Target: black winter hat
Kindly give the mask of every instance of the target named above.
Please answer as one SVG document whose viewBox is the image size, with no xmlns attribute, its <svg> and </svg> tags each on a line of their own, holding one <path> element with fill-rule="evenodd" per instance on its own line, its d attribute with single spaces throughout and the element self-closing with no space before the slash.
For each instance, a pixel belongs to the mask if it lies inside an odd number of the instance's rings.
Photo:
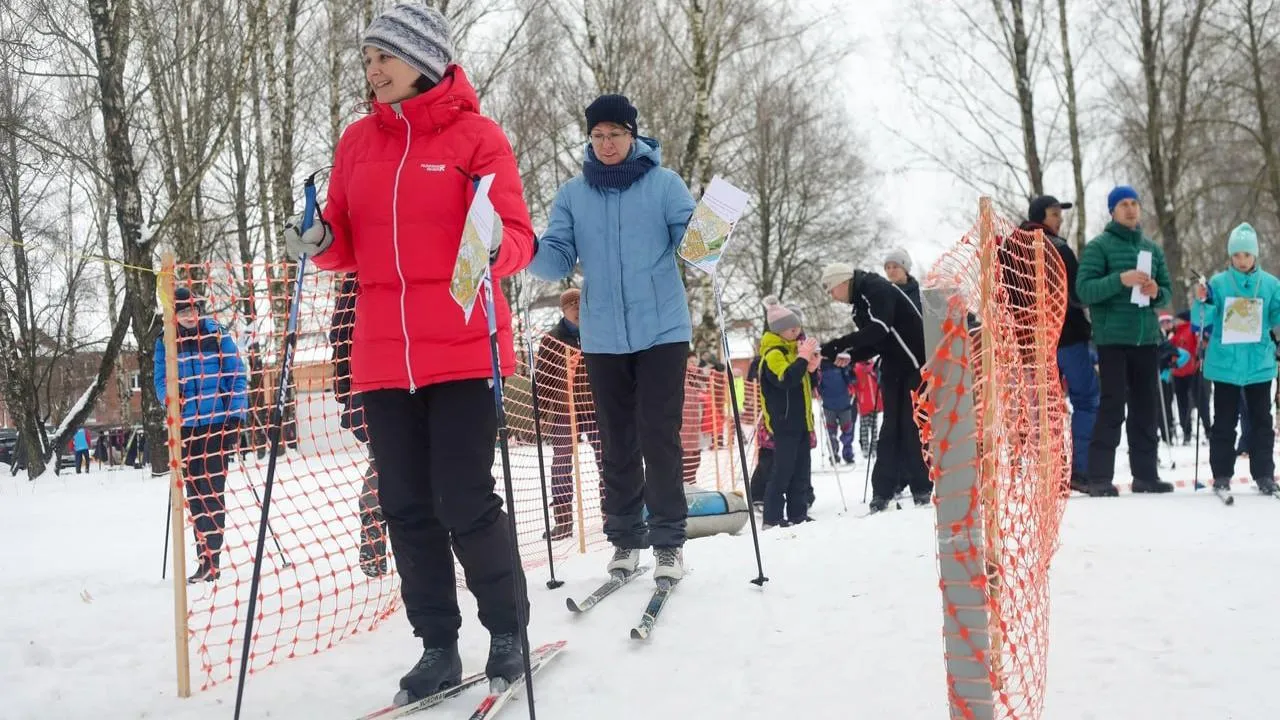
<svg viewBox="0 0 1280 720">
<path fill-rule="evenodd" d="M 598 124 L 602 122 L 611 122 L 627 128 L 633 136 L 639 135 L 637 122 L 638 112 L 636 108 L 625 95 L 617 94 L 606 94 L 595 99 L 585 110 L 588 134 Z"/>
<path fill-rule="evenodd" d="M 200 301 L 194 298 L 188 287 L 176 287 L 174 293 L 174 310 L 175 314 L 183 312 L 184 310 L 193 309 L 200 313 L 202 306 Z"/>
</svg>

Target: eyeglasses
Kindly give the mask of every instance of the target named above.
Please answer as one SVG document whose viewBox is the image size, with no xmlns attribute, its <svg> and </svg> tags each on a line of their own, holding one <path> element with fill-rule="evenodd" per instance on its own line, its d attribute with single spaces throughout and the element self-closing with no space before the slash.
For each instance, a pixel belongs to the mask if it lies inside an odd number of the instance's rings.
<svg viewBox="0 0 1280 720">
<path fill-rule="evenodd" d="M 621 131 L 617 131 L 606 134 L 600 133 L 592 133 L 588 136 L 593 144 L 604 144 L 606 141 L 612 144 L 616 144 L 621 140 L 629 136 L 630 132 Z"/>
</svg>

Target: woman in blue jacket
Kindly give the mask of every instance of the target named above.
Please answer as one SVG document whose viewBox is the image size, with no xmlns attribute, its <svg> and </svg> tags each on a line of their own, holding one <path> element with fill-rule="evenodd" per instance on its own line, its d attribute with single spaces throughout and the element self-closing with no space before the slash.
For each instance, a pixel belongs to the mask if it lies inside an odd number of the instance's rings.
<svg viewBox="0 0 1280 720">
<path fill-rule="evenodd" d="M 529 272 L 549 282 L 568 276 L 580 261 L 582 269 L 580 324 L 581 343 L 596 411 L 603 456 L 605 534 L 616 550 L 607 570 L 612 574 L 629 574 L 637 570 L 641 548 L 654 547 L 656 579 L 672 582 L 682 578 L 687 505 L 683 494 L 681 432 L 685 365 L 692 333 L 690 310 L 675 254 L 695 205 L 690 191 L 678 175 L 662 166 L 658 141 L 638 135 L 637 110 L 624 95 L 603 95 L 585 109 L 589 139 L 582 174 L 562 185 L 555 199 L 547 229 L 539 241 Z M 641 513 L 647 505 L 647 523 Z"/>
<path fill-rule="evenodd" d="M 1210 460 L 1215 489 L 1229 489 L 1236 459 L 1235 430 L 1239 403 L 1243 397 L 1250 426 L 1248 451 L 1251 475 L 1262 494 L 1275 494 L 1274 433 L 1271 416 L 1271 383 L 1277 377 L 1276 346 L 1269 329 L 1280 325 L 1280 280 L 1257 267 L 1258 239 L 1253 228 L 1245 222 L 1231 232 L 1227 248 L 1232 262 L 1227 269 L 1214 275 L 1206 285 L 1198 285 L 1191 316 L 1213 327 L 1203 366 L 1204 378 L 1214 383 L 1214 410 L 1210 441 Z"/>
<path fill-rule="evenodd" d="M 200 559 L 199 566 L 188 582 L 215 581 L 218 577 L 225 515 L 224 506 L 227 454 L 234 450 L 247 409 L 247 374 L 234 340 L 211 318 L 203 317 L 201 303 L 193 298 L 188 288 L 180 287 L 175 290 L 175 318 L 177 322 L 177 350 L 178 384 L 182 423 L 181 431 L 186 495 L 195 527 L 194 533 Z M 166 352 L 162 338 L 157 340 L 154 358 L 155 392 L 161 403 L 167 402 Z"/>
</svg>

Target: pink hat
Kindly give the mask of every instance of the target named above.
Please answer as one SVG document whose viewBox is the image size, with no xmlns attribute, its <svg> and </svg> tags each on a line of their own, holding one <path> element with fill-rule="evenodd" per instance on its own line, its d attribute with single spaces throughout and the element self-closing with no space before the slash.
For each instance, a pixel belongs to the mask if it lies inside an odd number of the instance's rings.
<svg viewBox="0 0 1280 720">
<path fill-rule="evenodd" d="M 781 304 L 777 297 L 769 296 L 764 299 L 766 310 L 766 318 L 769 330 L 779 333 L 788 329 L 801 327 L 801 321 L 798 315 L 791 309 Z"/>
</svg>

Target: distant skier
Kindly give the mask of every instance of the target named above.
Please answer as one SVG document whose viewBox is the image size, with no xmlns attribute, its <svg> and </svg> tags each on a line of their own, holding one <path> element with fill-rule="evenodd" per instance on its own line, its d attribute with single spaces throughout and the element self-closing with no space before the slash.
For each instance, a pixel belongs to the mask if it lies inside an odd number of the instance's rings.
<svg viewBox="0 0 1280 720">
<path fill-rule="evenodd" d="M 910 486 L 915 504 L 924 505 L 930 502 L 932 486 L 923 457 L 918 428 L 915 423 L 911 394 L 921 383 L 920 371 L 925 358 L 922 314 L 917 305 L 907 294 L 878 274 L 855 269 L 847 263 L 831 263 L 822 270 L 822 285 L 834 300 L 852 305 L 855 331 L 822 344 L 822 356 L 842 366 L 881 356 L 881 383 L 884 413 L 872 476 L 873 494 L 870 510 L 876 512 L 886 509 L 901 486 Z"/>
<path fill-rule="evenodd" d="M 180 404 L 183 472 L 187 500 L 193 521 L 199 566 L 188 579 L 189 584 L 218 580 L 225 519 L 224 496 L 228 453 L 233 452 L 247 411 L 247 372 L 234 339 L 214 320 L 203 315 L 203 304 L 184 286 L 175 289 L 174 308 L 177 331 L 178 400 Z M 167 403 L 167 352 L 162 338 L 157 338 L 154 355 L 154 390 L 161 404 Z"/>
</svg>

